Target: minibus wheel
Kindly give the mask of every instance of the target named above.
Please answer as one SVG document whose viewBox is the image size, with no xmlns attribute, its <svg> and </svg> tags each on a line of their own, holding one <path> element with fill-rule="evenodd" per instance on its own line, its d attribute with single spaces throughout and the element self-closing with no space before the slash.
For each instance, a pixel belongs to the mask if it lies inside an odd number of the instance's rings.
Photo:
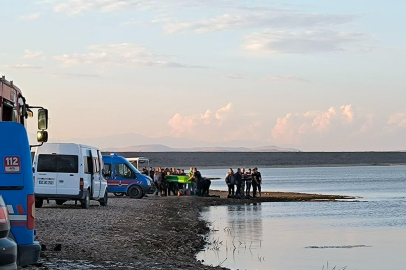
<svg viewBox="0 0 406 270">
<path fill-rule="evenodd" d="M 89 192 L 90 194 L 89 190 L 86 194 L 86 198 L 85 199 L 81 201 L 81 208 L 86 209 L 88 209 L 90 204 L 90 196 Z"/>
<path fill-rule="evenodd" d="M 43 205 L 43 199 L 36 198 L 35 201 L 35 207 L 37 208 L 41 208 Z"/>
<path fill-rule="evenodd" d="M 128 191 L 128 196 L 129 194 L 130 198 L 137 199 L 141 199 L 143 196 L 143 192 L 141 188 L 142 187 L 136 186 L 131 186 L 129 190 Z"/>
</svg>

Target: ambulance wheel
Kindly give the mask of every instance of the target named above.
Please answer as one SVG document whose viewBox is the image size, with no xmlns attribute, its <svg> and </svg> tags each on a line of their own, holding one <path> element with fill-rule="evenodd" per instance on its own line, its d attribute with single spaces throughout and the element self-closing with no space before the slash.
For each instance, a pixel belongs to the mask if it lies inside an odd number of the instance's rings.
<svg viewBox="0 0 406 270">
<path fill-rule="evenodd" d="M 106 190 L 103 198 L 99 200 L 100 205 L 103 206 L 107 206 L 108 202 L 108 194 L 107 190 Z"/>
<path fill-rule="evenodd" d="M 143 196 L 143 192 L 141 188 L 142 187 L 137 186 L 133 186 L 128 190 L 128 194 L 130 198 L 137 199 L 141 199 Z"/>
<path fill-rule="evenodd" d="M 125 195 L 125 193 L 116 193 L 118 192 L 112 194 L 116 195 L 114 196 L 121 197 Z"/>
<path fill-rule="evenodd" d="M 35 201 L 35 207 L 37 208 L 41 208 L 43 205 L 43 199 L 40 199 L 36 198 Z"/>
<path fill-rule="evenodd" d="M 62 205 L 67 201 L 63 200 L 56 200 L 56 204 L 60 206 L 61 205 Z"/>
<path fill-rule="evenodd" d="M 86 193 L 86 197 L 85 199 L 81 201 L 81 208 L 84 209 L 88 209 L 90 204 L 90 196 L 89 192 Z"/>
</svg>

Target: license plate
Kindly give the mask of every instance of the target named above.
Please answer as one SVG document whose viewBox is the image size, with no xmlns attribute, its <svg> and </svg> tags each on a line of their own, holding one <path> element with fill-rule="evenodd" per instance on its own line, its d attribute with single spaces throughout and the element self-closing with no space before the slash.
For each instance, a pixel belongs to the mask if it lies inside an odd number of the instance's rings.
<svg viewBox="0 0 406 270">
<path fill-rule="evenodd" d="M 54 181 L 49 181 L 39 180 L 39 184 L 48 185 L 53 185 L 54 183 Z"/>
</svg>

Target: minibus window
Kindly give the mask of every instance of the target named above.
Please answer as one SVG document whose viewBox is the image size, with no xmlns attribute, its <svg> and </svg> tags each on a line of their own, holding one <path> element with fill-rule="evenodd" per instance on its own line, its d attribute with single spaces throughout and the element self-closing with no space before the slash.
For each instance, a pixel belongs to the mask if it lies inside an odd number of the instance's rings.
<svg viewBox="0 0 406 270">
<path fill-rule="evenodd" d="M 37 172 L 57 172 L 57 168 L 56 161 L 57 160 L 55 155 L 39 155 L 38 160 Z"/>
<path fill-rule="evenodd" d="M 57 160 L 58 170 L 59 173 L 78 173 L 78 156 L 72 155 L 59 155 Z"/>
<path fill-rule="evenodd" d="M 37 171 L 40 172 L 49 172 L 70 173 L 78 173 L 78 156 L 72 155 L 39 155 L 38 160 L 38 164 Z"/>
</svg>

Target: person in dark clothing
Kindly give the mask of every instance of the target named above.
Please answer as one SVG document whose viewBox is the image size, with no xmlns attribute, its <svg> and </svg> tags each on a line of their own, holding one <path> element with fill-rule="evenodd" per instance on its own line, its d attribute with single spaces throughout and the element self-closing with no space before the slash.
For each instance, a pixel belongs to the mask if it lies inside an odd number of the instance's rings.
<svg viewBox="0 0 406 270">
<path fill-rule="evenodd" d="M 211 180 L 206 178 L 202 178 L 204 179 L 202 183 L 202 196 L 209 196 L 209 191 L 211 184 Z"/>
<path fill-rule="evenodd" d="M 200 172 L 196 169 L 198 168 L 193 168 L 193 179 L 194 179 L 197 186 L 197 196 L 202 196 L 202 191 L 203 179 Z"/>
<path fill-rule="evenodd" d="M 254 199 L 256 197 L 257 189 L 258 189 L 260 197 L 261 197 L 261 181 L 262 183 L 261 173 L 259 172 L 257 167 L 256 166 L 253 170 L 252 179 L 253 191 L 253 195 Z"/>
<path fill-rule="evenodd" d="M 234 196 L 235 188 L 235 180 L 234 173 L 232 169 L 233 168 L 230 168 L 228 174 L 226 176 L 225 181 L 228 187 L 228 191 L 229 193 L 228 197 Z"/>
<path fill-rule="evenodd" d="M 236 196 L 239 198 L 243 197 L 242 196 L 241 192 L 242 178 L 241 172 L 240 168 L 238 168 L 236 173 L 234 175 L 236 186 L 237 187 L 236 192 Z"/>
<path fill-rule="evenodd" d="M 149 175 L 151 179 L 154 179 L 154 176 L 155 172 L 153 168 L 151 166 L 150 168 L 150 172 L 149 170 L 150 175 Z"/>
<path fill-rule="evenodd" d="M 165 179 L 166 177 L 164 172 L 159 168 L 157 175 L 157 177 L 158 187 L 161 193 L 161 196 L 166 196 L 167 191 L 167 187 Z"/>
</svg>

